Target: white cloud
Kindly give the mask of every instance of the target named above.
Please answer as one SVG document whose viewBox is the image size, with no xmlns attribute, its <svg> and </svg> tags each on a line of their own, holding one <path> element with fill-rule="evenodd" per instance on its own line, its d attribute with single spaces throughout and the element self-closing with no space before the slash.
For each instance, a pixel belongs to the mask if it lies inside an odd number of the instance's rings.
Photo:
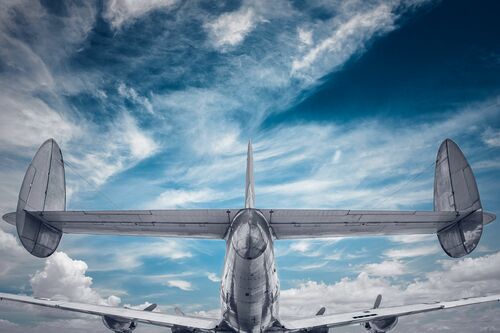
<svg viewBox="0 0 500 333">
<path fill-rule="evenodd" d="M 384 255 L 390 258 L 400 259 L 401 258 L 405 258 L 420 257 L 438 253 L 441 249 L 436 245 L 430 245 L 432 246 L 410 247 L 395 249 L 391 249 L 384 252 Z"/>
<path fill-rule="evenodd" d="M 347 20 L 336 27 L 333 33 L 330 37 L 326 38 L 309 50 L 303 57 L 295 59 L 292 64 L 292 75 L 299 76 L 309 75 L 315 79 L 319 76 L 318 68 L 327 67 L 331 69 L 343 63 L 356 52 L 363 48 L 365 43 L 377 33 L 386 32 L 393 29 L 395 15 L 392 14 L 392 8 L 387 4 L 382 4 L 377 7 L 366 12 L 354 15 Z M 325 63 L 319 65 L 315 63 L 321 60 Z M 314 64 L 317 68 L 311 68 Z"/>
<path fill-rule="evenodd" d="M 98 186 L 102 185 L 110 177 L 133 166 L 142 160 L 148 158 L 158 150 L 159 146 L 149 134 L 138 126 L 137 120 L 127 113 L 122 113 L 108 129 L 102 133 L 95 129 L 81 137 L 80 150 L 74 152 L 69 149 L 63 152 L 66 161 L 77 168 L 75 171 L 83 175 L 93 183 Z M 102 142 L 102 145 L 95 145 L 96 141 Z"/>
<path fill-rule="evenodd" d="M 115 28 L 119 28 L 126 22 L 139 17 L 155 9 L 168 8 L 174 6 L 178 1 L 176 0 L 107 0 L 106 9 L 104 16 L 111 24 Z"/>
<path fill-rule="evenodd" d="M 312 32 L 311 30 L 307 30 L 302 28 L 298 28 L 297 32 L 298 36 L 300 42 L 306 45 L 311 45 L 313 42 L 312 36 Z"/>
<path fill-rule="evenodd" d="M 221 280 L 221 278 L 216 274 L 212 272 L 208 272 L 210 273 L 207 273 L 207 277 L 210 281 L 215 282 L 220 282 Z"/>
<path fill-rule="evenodd" d="M 256 26 L 260 19 L 252 8 L 242 8 L 237 11 L 223 14 L 212 21 L 205 24 L 205 28 L 208 30 L 213 42 L 216 47 L 223 47 L 239 45 L 244 39 Z"/>
<path fill-rule="evenodd" d="M 56 252 L 46 260 L 44 269 L 35 273 L 30 281 L 34 296 L 47 298 L 58 299 L 95 304 L 117 306 L 120 302 L 120 298 L 115 296 L 111 296 L 107 299 L 102 298 L 97 291 L 92 288 L 92 278 L 85 275 L 88 267 L 84 261 L 70 259 L 64 252 Z"/>
<path fill-rule="evenodd" d="M 154 258 L 167 261 L 174 260 L 181 260 L 193 257 L 189 240 L 161 239 L 156 238 L 145 243 L 131 238 L 129 241 L 122 245 L 118 252 L 116 246 L 110 246 L 106 244 L 101 244 L 98 248 L 78 247 L 82 240 L 78 242 L 68 251 L 73 255 L 84 256 L 93 258 L 91 269 L 93 271 L 130 270 L 139 267 L 143 264 L 145 258 Z"/>
<path fill-rule="evenodd" d="M 403 243 L 407 244 L 423 242 L 430 241 L 435 241 L 436 239 L 436 235 L 421 235 L 418 234 L 414 235 L 398 235 L 389 237 L 389 240 L 393 242 L 399 243 Z"/>
<path fill-rule="evenodd" d="M 304 240 L 302 241 L 293 242 L 290 246 L 290 249 L 293 251 L 302 252 L 302 253 L 306 252 L 310 249 L 311 245 L 311 243 L 307 241 Z"/>
<path fill-rule="evenodd" d="M 489 128 L 483 133 L 482 138 L 483 140 L 488 146 L 493 147 L 500 147 L 500 130 L 496 129 Z"/>
<path fill-rule="evenodd" d="M 144 107 L 145 110 L 151 114 L 155 113 L 154 112 L 153 107 L 150 101 L 147 97 L 141 96 L 140 96 L 134 88 L 130 87 L 127 87 L 123 82 L 118 85 L 117 91 L 118 90 L 119 95 L 132 101 L 133 102 L 138 104 Z"/>
<path fill-rule="evenodd" d="M 166 284 L 170 287 L 178 288 L 184 291 L 191 291 L 193 290 L 193 286 L 192 285 L 189 281 L 181 280 L 168 280 Z"/>
<path fill-rule="evenodd" d="M 407 269 L 406 265 L 402 262 L 397 260 L 391 260 L 389 261 L 384 261 L 380 263 L 376 263 L 368 264 L 363 266 L 362 270 L 373 276 L 390 277 L 403 275 L 407 273 Z"/>
<path fill-rule="evenodd" d="M 384 277 L 372 277 L 364 271 L 354 278 L 343 278 L 339 281 L 329 284 L 310 281 L 299 284 L 296 288 L 281 291 L 280 312 L 285 317 L 310 315 L 322 306 L 326 306 L 329 313 L 338 313 L 371 307 L 378 293 L 383 295 L 383 306 L 410 304 L 441 300 L 450 300 L 496 293 L 500 292 L 500 285 L 496 282 L 500 273 L 500 251 L 494 254 L 476 258 L 467 258 L 459 260 L 450 260 L 442 261 L 440 269 L 427 273 L 424 278 L 420 278 L 413 281 L 395 280 Z"/>
<path fill-rule="evenodd" d="M 202 203 L 213 202 L 224 198 L 225 194 L 224 193 L 215 191 L 207 188 L 208 189 L 192 190 L 170 189 L 163 192 L 152 202 L 146 206 L 156 209 L 187 207 Z"/>
</svg>

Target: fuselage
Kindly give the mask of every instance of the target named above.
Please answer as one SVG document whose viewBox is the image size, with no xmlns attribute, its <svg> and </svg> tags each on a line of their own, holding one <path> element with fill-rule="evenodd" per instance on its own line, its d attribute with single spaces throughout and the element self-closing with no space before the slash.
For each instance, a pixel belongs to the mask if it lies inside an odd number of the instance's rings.
<svg viewBox="0 0 500 333">
<path fill-rule="evenodd" d="M 273 324 L 278 318 L 279 282 L 276 269 L 272 236 L 268 221 L 258 209 L 243 209 L 234 217 L 227 238 L 226 252 L 221 289 L 221 298 L 223 318 L 230 327 L 238 332 L 246 333 L 263 332 Z"/>
</svg>

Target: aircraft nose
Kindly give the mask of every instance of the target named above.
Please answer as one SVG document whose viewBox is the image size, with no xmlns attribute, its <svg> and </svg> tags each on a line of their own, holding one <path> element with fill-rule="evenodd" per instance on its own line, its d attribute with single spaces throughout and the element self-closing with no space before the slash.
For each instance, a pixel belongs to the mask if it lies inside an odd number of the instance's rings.
<svg viewBox="0 0 500 333">
<path fill-rule="evenodd" d="M 246 215 L 241 217 L 236 225 L 236 229 L 233 235 L 233 245 L 238 255 L 245 259 L 254 259 L 260 256 L 265 250 L 267 246 L 267 241 L 264 230 L 256 218 L 250 214 Z"/>
</svg>

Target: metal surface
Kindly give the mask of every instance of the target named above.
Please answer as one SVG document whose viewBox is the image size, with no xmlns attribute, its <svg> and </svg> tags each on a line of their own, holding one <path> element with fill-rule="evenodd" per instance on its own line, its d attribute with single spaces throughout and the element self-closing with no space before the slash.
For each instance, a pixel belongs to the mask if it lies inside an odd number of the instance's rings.
<svg viewBox="0 0 500 333">
<path fill-rule="evenodd" d="M 37 246 L 46 243 L 51 251 L 58 245 L 44 235 L 60 235 L 60 232 L 98 234 L 212 238 L 226 240 L 226 253 L 221 284 L 222 319 L 210 319 L 186 316 L 179 311 L 174 315 L 61 301 L 53 301 L 24 296 L 0 294 L 2 299 L 103 316 L 107 326 L 121 332 L 133 330 L 138 322 L 170 327 L 173 333 L 188 333 L 208 331 L 250 333 L 307 331 L 313 333 L 327 333 L 328 328 L 359 323 L 368 323 L 365 327 L 376 332 L 391 329 L 397 322 L 397 317 L 413 314 L 485 302 L 500 301 L 500 295 L 467 299 L 451 302 L 431 303 L 378 309 L 381 298 L 377 300 L 373 309 L 326 316 L 324 307 L 313 317 L 283 321 L 279 316 L 279 282 L 276 268 L 273 239 L 283 239 L 367 235 L 380 235 L 437 233 L 445 251 L 453 256 L 471 252 L 477 245 L 483 225 L 495 220 L 495 214 L 483 213 L 472 171 L 459 149 L 448 140 L 440 147 L 436 169 L 435 212 L 401 211 L 323 210 L 272 209 L 260 210 L 253 208 L 255 201 L 252 146 L 248 145 L 245 199 L 245 209 L 237 210 L 212 209 L 192 210 L 94 211 L 64 211 L 64 172 L 61 153 L 54 141 L 48 140 L 40 149 L 29 168 L 22 186 L 17 212 L 4 215 L 6 221 L 21 228 L 19 235 L 24 246 L 33 254 L 39 256 L 50 254 L 48 250 L 40 251 Z M 40 236 L 33 237 L 32 227 L 36 227 Z"/>
<path fill-rule="evenodd" d="M 237 214 L 233 222 L 228 236 L 221 290 L 222 310 L 224 319 L 230 327 L 239 332 L 260 332 L 270 327 L 278 317 L 279 282 L 276 270 L 272 238 L 266 218 L 257 210 L 251 209 L 244 209 Z M 252 229 L 258 232 L 245 232 Z"/>
<path fill-rule="evenodd" d="M 255 189 L 254 185 L 253 164 L 253 150 L 251 142 L 248 143 L 247 156 L 246 181 L 245 192 L 245 208 L 255 208 Z"/>
<path fill-rule="evenodd" d="M 154 210 L 132 211 L 77 211 L 55 212 L 38 212 L 39 216 L 47 223 L 61 230 L 65 233 L 92 234 L 137 235 L 179 237 L 223 239 L 236 212 L 224 209 L 193 209 L 191 210 Z"/>
<path fill-rule="evenodd" d="M 62 235 L 60 230 L 44 223 L 28 212 L 33 211 L 38 211 L 53 210 L 64 211 L 66 203 L 65 180 L 64 166 L 62 154 L 56 142 L 52 139 L 45 141 L 35 155 L 27 170 L 20 190 L 16 213 L 16 224 L 19 237 L 22 244 L 28 252 L 38 257 L 48 257 L 56 250 Z"/>
<path fill-rule="evenodd" d="M 345 313 L 323 316 L 315 316 L 307 318 L 282 321 L 282 323 L 289 331 L 295 331 L 325 326 L 330 328 L 335 327 L 348 325 L 383 319 L 389 317 L 398 316 L 398 317 L 420 313 L 428 312 L 438 310 L 447 309 L 476 304 L 500 301 L 500 294 L 490 296 L 469 298 L 453 301 L 444 302 L 426 303 L 393 307 L 374 309 L 370 309 Z"/>
<path fill-rule="evenodd" d="M 7 300 L 65 310 L 76 312 L 102 316 L 106 315 L 130 319 L 138 322 L 157 325 L 158 326 L 171 327 L 177 325 L 186 327 L 210 330 L 215 329 L 220 320 L 206 318 L 186 316 L 178 316 L 161 313 L 136 310 L 125 308 L 112 307 L 63 301 L 56 301 L 44 299 L 40 299 L 26 296 L 15 295 L 0 293 L 0 300 Z"/>
<path fill-rule="evenodd" d="M 459 147 L 451 140 L 447 139 L 441 145 L 438 151 L 436 162 L 435 174 L 434 197 L 434 210 L 440 212 L 444 211 L 459 212 L 463 215 L 455 224 L 442 228 L 438 233 L 438 238 L 443 249 L 450 257 L 459 258 L 472 252 L 477 246 L 481 237 L 483 229 L 483 213 L 478 188 L 471 168 Z"/>
</svg>

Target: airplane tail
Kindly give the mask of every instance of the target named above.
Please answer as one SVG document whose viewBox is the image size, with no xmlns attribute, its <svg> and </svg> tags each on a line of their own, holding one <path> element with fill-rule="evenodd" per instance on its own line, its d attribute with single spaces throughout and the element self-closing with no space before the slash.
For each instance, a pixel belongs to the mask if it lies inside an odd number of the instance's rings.
<svg viewBox="0 0 500 333">
<path fill-rule="evenodd" d="M 255 195 L 254 186 L 253 163 L 253 151 L 251 142 L 250 140 L 248 144 L 247 157 L 246 179 L 245 200 L 245 208 L 255 208 Z"/>
<path fill-rule="evenodd" d="M 62 236 L 62 232 L 44 222 L 43 218 L 38 215 L 33 214 L 30 212 L 57 211 L 66 211 L 66 189 L 64 164 L 62 154 L 58 145 L 54 139 L 49 139 L 41 145 L 34 157 L 26 172 L 19 194 L 17 208 L 15 216 L 6 216 L 6 220 L 15 221 L 15 223 L 20 240 L 25 249 L 36 257 L 43 258 L 50 256 L 57 248 Z"/>
<path fill-rule="evenodd" d="M 447 138 L 441 145 L 438 151 L 435 170 L 434 199 L 434 211 L 453 211 L 457 213 L 457 221 L 451 225 L 446 227 L 438 232 L 438 238 L 443 249 L 450 257 L 458 258 L 470 253 L 476 248 L 481 237 L 483 229 L 483 222 L 488 222 L 495 217 L 490 214 L 483 214 L 482 206 L 475 178 L 472 170 L 464 155 L 456 143 Z"/>
</svg>

